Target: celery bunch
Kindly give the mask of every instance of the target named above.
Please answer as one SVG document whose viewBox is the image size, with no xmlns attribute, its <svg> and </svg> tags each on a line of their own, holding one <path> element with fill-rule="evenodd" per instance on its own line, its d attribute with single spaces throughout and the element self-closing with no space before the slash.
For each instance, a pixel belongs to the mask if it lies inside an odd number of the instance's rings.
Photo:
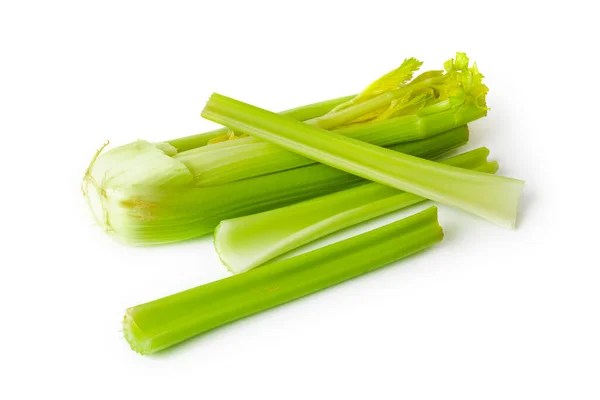
<svg viewBox="0 0 600 400">
<path fill-rule="evenodd" d="M 523 181 L 494 175 L 499 163 L 487 160 L 490 151 L 482 147 L 438 162 L 432 160 L 468 142 L 467 123 L 487 115 L 486 97 L 488 90 L 478 69 L 463 53 L 459 53 L 442 68 L 415 75 L 422 63 L 412 57 L 356 94 L 301 107 L 278 114 L 214 93 L 201 114 L 226 128 L 160 143 L 150 143 L 142 140 L 103 153 L 99 149 L 85 175 L 82 189 L 99 224 L 125 242 L 136 244 L 161 244 L 193 238 L 215 230 L 215 250 L 234 276 L 127 309 L 123 322 L 123 332 L 132 349 L 141 354 L 152 354 L 219 326 L 277 306 L 376 269 L 435 244 L 443 238 L 435 207 L 366 233 L 293 257 L 273 262 L 275 258 L 323 236 L 428 199 L 458 207 L 503 226 L 514 227 Z"/>
<path fill-rule="evenodd" d="M 318 165 L 312 159 L 245 134 L 242 130 L 224 128 L 210 132 L 160 143 L 151 143 L 142 140 L 101 153 L 102 149 L 94 157 L 83 179 L 83 191 L 99 225 L 122 241 L 134 244 L 159 244 L 189 239 L 211 232 L 220 221 L 283 206 L 350 187 L 358 182 L 358 178 Z M 410 80 L 421 63 L 409 58 L 397 69 L 385 75 L 359 94 L 313 104 L 282 112 L 285 117 L 304 122 L 306 126 L 326 127 L 340 135 L 422 157 L 431 158 L 466 142 L 466 123 L 486 115 L 485 98 L 486 88 L 479 81 L 476 85 L 479 94 L 476 102 L 469 102 L 459 107 L 452 102 L 452 94 L 463 80 L 464 60 L 458 57 L 445 64 L 445 71 L 428 71 Z"/>
</svg>

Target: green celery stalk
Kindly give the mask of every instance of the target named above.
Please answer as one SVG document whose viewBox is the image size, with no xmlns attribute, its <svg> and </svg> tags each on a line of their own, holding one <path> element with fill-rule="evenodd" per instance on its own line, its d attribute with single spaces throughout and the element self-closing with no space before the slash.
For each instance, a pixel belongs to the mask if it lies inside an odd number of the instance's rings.
<svg viewBox="0 0 600 400">
<path fill-rule="evenodd" d="M 149 354 L 159 351 L 214 328 L 302 297 L 384 266 L 428 247 L 442 240 L 443 232 L 437 221 L 437 208 L 431 208 L 404 219 L 371 231 L 292 258 L 270 264 L 243 274 L 233 276 L 127 309 L 123 322 L 123 334 L 133 350 L 141 354 Z"/>
<path fill-rule="evenodd" d="M 375 183 L 368 183 L 359 186 L 284 207 L 260 213 L 222 221 L 214 232 L 215 248 L 223 264 L 234 274 L 245 272 L 281 255 L 329 234 L 376 217 L 411 206 L 426 200 L 422 197 L 418 196 Z M 487 162 L 488 148 L 479 148 L 442 161 L 444 164 L 491 173 L 495 173 L 498 167 L 497 162 Z"/>
<path fill-rule="evenodd" d="M 240 132 L 262 139 L 319 162 L 385 185 L 452 206 L 477 215 L 504 227 L 515 227 L 518 203 L 524 185 L 524 181 L 459 168 L 421 159 L 408 155 L 396 152 L 321 129 L 215 93 L 211 96 L 202 113 L 204 117 Z M 456 104 L 460 99 L 451 97 L 450 101 Z"/>
<path fill-rule="evenodd" d="M 279 146 L 248 137 L 233 141 L 229 141 L 202 147 L 176 154 L 174 158 L 182 162 L 193 173 L 195 186 L 206 186 L 220 184 L 313 164 L 314 160 L 289 151 Z M 335 132 L 355 139 L 380 146 L 385 146 L 427 138 L 455 128 L 486 115 L 486 110 L 473 106 L 466 107 L 459 113 L 453 113 L 450 103 L 446 101 L 443 106 L 437 105 L 426 108 L 418 113 L 380 121 L 340 128 Z M 427 114 L 434 106 L 437 112 Z"/>
<path fill-rule="evenodd" d="M 147 143 L 142 142 L 119 148 L 140 152 L 140 157 L 134 157 L 126 153 L 131 168 L 116 170 L 114 175 L 109 174 L 101 167 L 96 175 L 89 172 L 83 186 L 99 224 L 110 234 L 125 243 L 136 245 L 154 245 L 186 240 L 210 233 L 223 220 L 265 211 L 352 187 L 364 182 L 361 178 L 321 164 L 312 165 L 216 186 L 202 187 L 174 186 L 169 184 L 188 179 L 186 171 L 173 168 L 170 164 L 173 160 Z M 465 126 L 427 139 L 404 143 L 389 147 L 394 150 L 426 158 L 433 158 L 468 142 L 468 131 Z M 155 183 L 163 184 L 157 188 L 153 183 L 141 185 L 131 185 L 127 182 L 137 181 L 136 172 L 142 173 L 149 162 L 157 173 Z M 101 179 L 116 184 L 107 187 Z M 130 179 L 121 171 L 127 171 L 134 176 Z M 165 171 L 180 171 L 172 176 Z M 115 151 L 104 154 L 116 157 Z M 97 160 L 111 164 L 110 160 Z"/>
<path fill-rule="evenodd" d="M 385 146 L 429 137 L 468 123 L 486 115 L 485 97 L 488 89 L 482 82 L 483 78 L 475 66 L 468 68 L 468 58 L 458 52 L 456 61 L 451 59 L 445 64 L 446 71 L 427 71 L 408 84 L 401 84 L 412 78 L 412 74 L 422 63 L 414 59 L 408 59 L 397 69 L 377 80 L 364 91 L 350 100 L 338 105 L 345 107 L 305 121 L 304 123 L 327 129 L 348 137 L 380 146 Z M 254 137 L 239 138 L 234 135 L 235 139 L 222 142 L 196 148 L 176 154 L 174 158 L 182 162 L 192 172 L 195 186 L 207 186 L 221 184 L 312 164 L 314 160 Z M 471 99 L 458 107 L 449 97 L 450 93 L 460 94 Z M 360 119 L 364 122 L 343 125 Z"/>
</svg>

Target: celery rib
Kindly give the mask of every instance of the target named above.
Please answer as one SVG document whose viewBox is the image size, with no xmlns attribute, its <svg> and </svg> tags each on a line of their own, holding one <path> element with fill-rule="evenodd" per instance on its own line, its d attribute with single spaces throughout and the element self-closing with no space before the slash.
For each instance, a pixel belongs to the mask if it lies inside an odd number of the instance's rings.
<svg viewBox="0 0 600 400">
<path fill-rule="evenodd" d="M 501 226 L 511 228 L 515 226 L 518 202 L 525 182 L 519 180 L 472 171 L 424 160 L 405 154 L 399 153 L 314 127 L 216 93 L 211 96 L 202 113 L 204 117 L 249 135 L 257 137 L 319 162 L 385 185 L 452 206 L 477 215 Z"/>
<path fill-rule="evenodd" d="M 214 328 L 302 297 L 384 266 L 428 247 L 442 240 L 443 232 L 437 221 L 437 208 L 431 208 L 404 219 L 371 231 L 292 258 L 273 263 L 246 273 L 230 277 L 147 303 L 127 309 L 123 322 L 124 335 L 133 350 L 142 354 L 149 354 L 162 350 Z"/>
<path fill-rule="evenodd" d="M 483 77 L 475 66 L 468 68 L 468 57 L 462 53 L 457 53 L 456 59 L 448 60 L 444 65 L 445 71 L 428 71 L 407 83 L 423 63 L 413 58 L 406 59 L 400 67 L 381 77 L 356 96 L 336 106 L 327 113 L 305 120 L 306 124 L 333 131 L 352 138 L 380 146 L 387 146 L 408 141 L 421 139 L 447 131 L 487 115 L 485 97 L 488 89 L 482 82 Z M 194 176 L 194 185 L 199 186 L 217 185 L 311 164 L 315 161 L 253 137 L 241 138 L 232 131 L 218 139 L 219 143 L 211 142 L 211 146 L 201 146 L 173 156 L 185 165 Z M 330 108 L 338 99 L 327 103 Z M 300 120 L 295 113 L 287 115 Z M 316 107 L 321 113 L 324 107 Z"/>
<path fill-rule="evenodd" d="M 241 273 L 256 267 L 274 258 L 324 236 L 348 227 L 388 213 L 402 209 L 426 200 L 418 196 L 375 183 L 368 183 L 359 186 L 284 207 L 260 213 L 222 221 L 214 232 L 215 248 L 223 264 L 234 274 Z M 485 148 L 479 148 L 442 161 L 442 163 L 459 167 L 494 173 L 498 166 L 496 162 L 486 162 L 489 150 Z"/>
<path fill-rule="evenodd" d="M 221 184 L 313 164 L 314 160 L 292 152 L 279 146 L 252 138 L 244 138 L 235 141 L 235 145 L 225 142 L 213 145 L 201 147 L 175 155 L 174 158 L 186 165 L 193 175 L 196 186 L 207 186 Z M 437 113 L 420 113 L 364 124 L 341 128 L 333 131 L 345 136 L 380 146 L 386 146 L 427 138 L 453 129 L 484 116 L 486 111 L 473 107 L 466 108 L 458 115 L 453 115 L 449 102 L 444 102 L 446 108 L 436 104 Z"/>
</svg>

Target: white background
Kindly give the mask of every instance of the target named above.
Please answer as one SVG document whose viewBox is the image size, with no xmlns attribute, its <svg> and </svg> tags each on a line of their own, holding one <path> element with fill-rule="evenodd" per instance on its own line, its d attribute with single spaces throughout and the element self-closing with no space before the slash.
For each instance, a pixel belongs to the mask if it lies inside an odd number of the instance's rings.
<svg viewBox="0 0 600 400">
<path fill-rule="evenodd" d="M 598 95 L 599 91 L 598 24 L 589 2 L 427 1 L 297 2 L 227 1 L 167 2 L 15 1 L 0 2 L 0 109 L 1 165 L 0 340 L 2 344 L 0 398 L 119 399 L 235 398 L 580 399 L 600 399 L 600 265 L 598 253 Z M 130 351 L 119 327 L 125 308 L 226 276 L 212 249 L 211 237 L 157 248 L 130 248 L 116 243 L 94 226 L 79 190 L 79 182 L 94 151 L 107 139 L 118 145 L 140 138 L 156 141 L 188 135 L 214 127 L 198 115 L 213 90 L 275 111 L 355 92 L 411 55 L 426 61 L 424 69 L 437 68 L 456 51 L 466 51 L 478 64 L 491 90 L 489 117 L 472 124 L 472 148 L 486 144 L 501 164 L 501 173 L 527 180 L 517 231 L 508 231 L 446 207 L 439 207 L 446 234 L 445 242 L 417 256 L 304 299 L 214 331 L 158 355 L 144 358 Z M 368 225 L 375 226 L 400 217 L 396 214 Z"/>
</svg>

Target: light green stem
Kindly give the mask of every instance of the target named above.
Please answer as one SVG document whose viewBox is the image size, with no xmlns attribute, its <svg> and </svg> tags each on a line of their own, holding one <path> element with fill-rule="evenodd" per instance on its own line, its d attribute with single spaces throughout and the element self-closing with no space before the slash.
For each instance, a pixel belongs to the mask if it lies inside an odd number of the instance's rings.
<svg viewBox="0 0 600 400">
<path fill-rule="evenodd" d="M 202 147 L 178 154 L 174 157 L 184 163 L 193 174 L 195 186 L 207 186 L 227 183 L 311 164 L 315 161 L 276 145 L 249 137 Z M 386 146 L 426 138 L 455 128 L 486 115 L 486 111 L 472 105 L 463 107 L 458 113 L 453 112 L 449 101 L 443 101 L 413 114 L 390 119 L 336 129 L 335 132 L 348 137 L 380 146 Z"/>
<path fill-rule="evenodd" d="M 292 258 L 270 264 L 243 274 L 233 276 L 160 299 L 127 309 L 123 323 L 123 332 L 132 349 L 141 354 L 150 354 L 164 349 L 197 335 L 222 325 L 280 305 L 329 287 L 386 265 L 426 248 L 442 240 L 443 232 L 437 221 L 437 209 L 432 207 L 415 215 L 371 231 Z"/>
<path fill-rule="evenodd" d="M 518 203 L 522 192 L 524 181 L 459 168 L 428 161 L 363 142 L 331 132 L 326 131 L 242 102 L 217 94 L 213 94 L 202 113 L 204 117 L 239 131 L 262 139 L 314 160 L 379 183 L 467 211 L 504 227 L 515 227 Z"/>
<path fill-rule="evenodd" d="M 233 273 L 241 273 L 258 266 L 274 258 L 334 232 L 388 213 L 402 209 L 426 200 L 422 197 L 418 196 L 375 183 L 370 183 L 288 206 L 260 213 L 222 221 L 215 231 L 215 248 L 225 266 Z M 479 148 L 445 160 L 440 162 L 450 165 L 492 173 L 496 172 L 498 165 L 494 162 L 487 162 L 488 148 Z"/>
</svg>

